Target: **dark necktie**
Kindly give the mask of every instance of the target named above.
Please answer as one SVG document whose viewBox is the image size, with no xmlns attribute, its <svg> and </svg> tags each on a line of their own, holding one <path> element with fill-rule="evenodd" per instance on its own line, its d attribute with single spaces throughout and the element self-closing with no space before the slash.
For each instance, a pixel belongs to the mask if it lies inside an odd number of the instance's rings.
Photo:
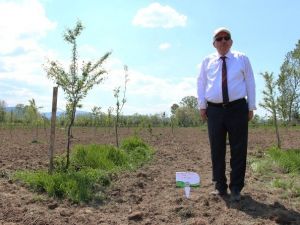
<svg viewBox="0 0 300 225">
<path fill-rule="evenodd" d="M 226 60 L 225 62 L 226 57 L 225 56 L 221 56 L 223 57 L 219 57 L 223 60 L 222 67 L 222 87 L 223 103 L 225 104 L 229 102 L 228 92 L 227 79 L 227 71 Z"/>
</svg>

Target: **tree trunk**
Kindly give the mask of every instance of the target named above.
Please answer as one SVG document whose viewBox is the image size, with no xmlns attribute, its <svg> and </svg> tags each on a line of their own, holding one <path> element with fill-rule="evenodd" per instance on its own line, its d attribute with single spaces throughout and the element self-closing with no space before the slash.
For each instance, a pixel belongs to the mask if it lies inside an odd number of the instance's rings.
<svg viewBox="0 0 300 225">
<path fill-rule="evenodd" d="M 72 127 L 74 123 L 76 111 L 76 106 L 72 108 L 72 111 L 70 123 L 68 127 L 68 131 L 67 136 L 68 134 L 67 143 L 67 156 L 66 169 L 70 168 L 69 167 L 70 161 L 70 147 L 72 135 Z"/>
<path fill-rule="evenodd" d="M 13 119 L 13 110 L 11 110 L 10 115 L 10 136 L 12 140 L 12 133 Z"/>
<path fill-rule="evenodd" d="M 277 118 L 276 111 L 274 115 L 274 120 L 276 132 L 277 142 L 277 146 L 280 150 L 281 148 L 281 142 L 279 132 Z"/>
<path fill-rule="evenodd" d="M 118 132 L 118 115 L 116 115 L 115 130 L 116 142 L 116 146 L 119 147 Z"/>
<path fill-rule="evenodd" d="M 36 133 L 35 142 L 38 142 L 38 122 L 36 120 L 37 125 L 36 123 Z"/>
<path fill-rule="evenodd" d="M 67 157 L 66 155 L 67 159 L 66 164 L 66 169 L 68 169 L 70 161 L 69 163 L 69 160 L 70 150 L 71 134 L 71 130 L 72 124 L 70 123 L 69 127 L 68 125 L 67 140 Z"/>
</svg>

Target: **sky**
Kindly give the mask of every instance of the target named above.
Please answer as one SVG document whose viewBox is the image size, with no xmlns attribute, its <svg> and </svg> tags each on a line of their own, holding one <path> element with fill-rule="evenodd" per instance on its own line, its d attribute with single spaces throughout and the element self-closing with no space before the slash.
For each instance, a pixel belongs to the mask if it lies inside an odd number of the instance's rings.
<svg viewBox="0 0 300 225">
<path fill-rule="evenodd" d="M 107 112 L 108 107 L 115 107 L 116 101 L 112 91 L 118 87 L 124 90 L 124 65 L 128 66 L 128 79 L 126 97 L 127 101 L 123 109 L 124 114 L 143 114 L 170 113 L 170 107 L 175 103 L 179 104 L 184 96 L 196 96 L 197 90 L 196 84 L 200 63 L 205 56 L 215 51 L 212 42 L 213 30 L 224 26 L 230 29 L 233 41 L 232 49 L 245 53 L 250 59 L 256 80 L 257 100 L 257 114 L 264 117 L 265 111 L 258 106 L 262 99 L 262 92 L 265 83 L 260 74 L 265 71 L 272 72 L 277 77 L 286 54 L 294 49 L 300 37 L 299 21 L 300 1 L 294 0 L 230 0 L 226 1 L 216 0 L 101 0 L 0 0 L 0 100 L 4 100 L 8 106 L 23 104 L 28 105 L 30 99 L 34 99 L 43 112 L 51 112 L 53 82 L 48 79 L 44 67 L 50 59 L 59 61 L 67 72 L 71 57 L 71 46 L 63 40 L 63 35 L 67 28 L 73 28 L 79 19 L 85 27 L 78 39 L 79 62 L 90 60 L 94 62 L 107 52 L 113 51 L 103 67 L 108 71 L 105 81 L 94 87 L 82 101 L 82 110 L 89 111 L 95 106 L 101 107 L 102 112 Z M 63 90 L 59 89 L 58 109 L 64 111 L 66 102 Z"/>
</svg>

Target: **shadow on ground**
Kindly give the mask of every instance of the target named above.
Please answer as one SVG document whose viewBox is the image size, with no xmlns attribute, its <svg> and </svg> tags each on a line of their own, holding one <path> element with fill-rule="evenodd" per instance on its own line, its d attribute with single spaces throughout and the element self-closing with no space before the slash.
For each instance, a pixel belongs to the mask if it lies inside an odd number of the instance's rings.
<svg viewBox="0 0 300 225">
<path fill-rule="evenodd" d="M 290 209 L 288 209 L 283 205 L 278 202 L 274 202 L 273 204 L 267 204 L 260 202 L 257 201 L 250 196 L 248 195 L 243 195 L 241 201 L 239 202 L 231 202 L 228 198 L 224 198 L 224 202 L 225 201 L 228 208 L 233 208 L 243 212 L 249 215 L 254 218 L 268 219 L 274 221 L 278 224 L 283 225 L 293 225 L 300 224 L 300 213 Z"/>
</svg>

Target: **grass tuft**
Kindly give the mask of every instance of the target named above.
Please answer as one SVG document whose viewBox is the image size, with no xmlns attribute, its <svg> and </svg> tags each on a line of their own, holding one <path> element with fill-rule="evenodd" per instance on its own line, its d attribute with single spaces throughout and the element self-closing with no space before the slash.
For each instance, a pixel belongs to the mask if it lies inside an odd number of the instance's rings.
<svg viewBox="0 0 300 225">
<path fill-rule="evenodd" d="M 121 149 L 123 149 L 127 154 L 129 158 L 129 164 L 131 168 L 141 167 L 144 163 L 152 159 L 152 156 L 154 152 L 143 140 L 135 136 L 129 138 L 124 140 L 121 144 Z"/>
<path fill-rule="evenodd" d="M 125 150 L 128 154 L 129 153 L 132 151 L 136 151 L 134 150 L 138 147 L 141 147 L 145 149 L 149 149 L 149 146 L 140 138 L 136 136 L 133 136 L 123 140 L 121 144 L 121 149 Z"/>
<path fill-rule="evenodd" d="M 269 172 L 272 167 L 273 162 L 267 159 L 262 159 L 264 160 L 257 160 L 252 162 L 251 164 L 251 168 L 255 173 L 264 174 Z"/>
<path fill-rule="evenodd" d="M 62 198 L 67 198 L 75 202 L 85 201 L 86 202 L 93 198 L 93 193 L 95 184 L 98 183 L 104 186 L 109 186 L 110 182 L 109 176 L 100 170 L 92 169 L 85 169 L 78 171 L 56 172 L 51 175 L 46 171 L 26 172 L 17 172 L 14 178 L 22 181 L 26 184 L 33 190 L 39 192 L 47 192 L 49 196 L 53 197 Z"/>
<path fill-rule="evenodd" d="M 75 147 L 71 157 L 72 165 L 73 166 L 81 168 L 90 168 L 106 170 L 112 170 L 126 166 L 128 159 L 128 157 L 124 151 L 113 146 L 109 145 L 93 145 L 95 144 L 86 146 L 80 145 Z"/>
</svg>

